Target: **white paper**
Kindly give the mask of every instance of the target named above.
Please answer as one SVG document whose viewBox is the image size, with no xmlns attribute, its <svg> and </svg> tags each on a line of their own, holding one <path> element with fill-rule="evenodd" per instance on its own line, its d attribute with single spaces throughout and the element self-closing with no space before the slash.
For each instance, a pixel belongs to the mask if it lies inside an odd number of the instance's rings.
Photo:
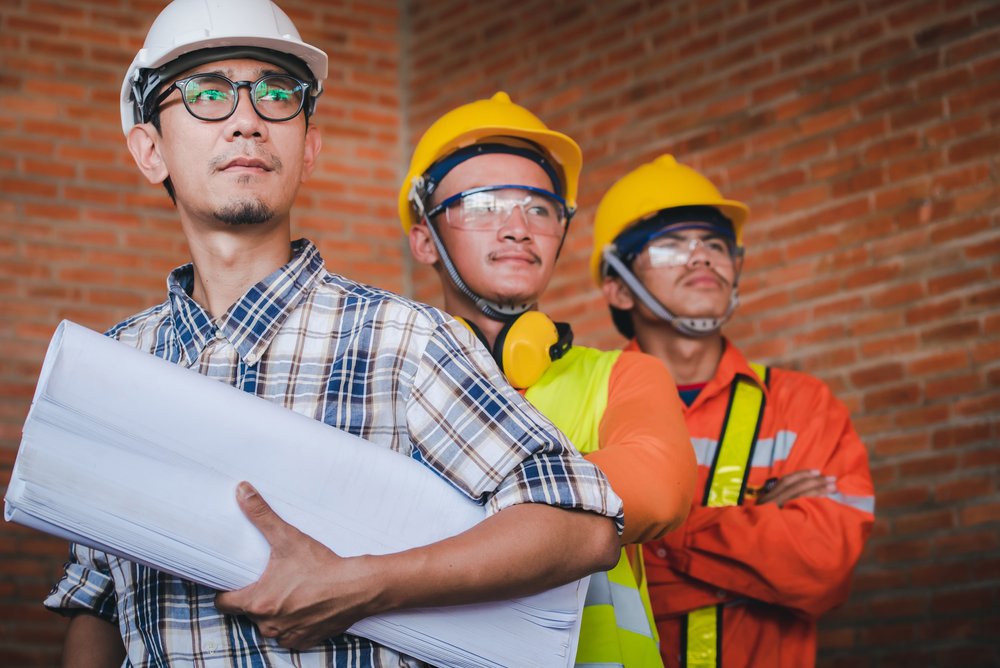
<svg viewBox="0 0 1000 668">
<path fill-rule="evenodd" d="M 219 589 L 238 589 L 257 580 L 267 564 L 269 548 L 263 537 L 241 513 L 234 497 L 237 482 L 248 479 L 284 519 L 343 556 L 390 553 L 434 542 L 466 530 L 485 518 L 485 511 L 417 461 L 135 349 L 65 320 L 55 333 L 45 359 L 5 499 L 5 518 Z M 586 586 L 585 579 L 534 596 L 496 603 L 394 612 L 360 621 L 350 631 L 438 666 L 551 666 L 572 665 Z"/>
</svg>

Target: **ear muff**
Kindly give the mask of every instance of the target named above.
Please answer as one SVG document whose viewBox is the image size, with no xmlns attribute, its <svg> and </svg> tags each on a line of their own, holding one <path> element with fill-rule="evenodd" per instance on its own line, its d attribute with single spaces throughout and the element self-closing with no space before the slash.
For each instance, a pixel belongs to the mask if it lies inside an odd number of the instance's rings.
<svg viewBox="0 0 1000 668">
<path fill-rule="evenodd" d="M 552 362 L 562 357 L 572 347 L 573 335 L 569 323 L 555 323 L 540 311 L 528 311 L 506 323 L 499 333 L 494 345 L 490 347 L 483 333 L 471 322 L 458 318 L 487 347 L 512 386 L 518 389 L 530 387 L 544 374 Z"/>
</svg>

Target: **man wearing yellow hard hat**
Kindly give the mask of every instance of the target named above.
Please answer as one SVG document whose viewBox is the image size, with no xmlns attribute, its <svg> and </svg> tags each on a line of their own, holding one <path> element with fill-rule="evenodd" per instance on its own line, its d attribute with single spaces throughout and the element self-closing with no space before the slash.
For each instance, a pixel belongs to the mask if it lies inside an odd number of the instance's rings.
<svg viewBox="0 0 1000 668">
<path fill-rule="evenodd" d="M 621 543 L 632 547 L 611 571 L 591 576 L 577 656 L 577 666 L 658 666 L 660 661 L 637 543 L 657 538 L 678 524 L 687 512 L 694 483 L 694 460 L 674 384 L 662 363 L 639 352 L 604 352 L 573 345 L 570 325 L 553 322 L 536 307 L 550 280 L 575 207 L 581 160 L 580 147 L 568 136 L 548 129 L 537 117 L 502 93 L 453 109 L 432 124 L 419 141 L 399 195 L 399 213 L 415 259 L 436 268 L 444 292 L 445 310 L 463 321 L 478 336 L 512 384 L 561 429 L 584 455 L 601 468 L 625 504 L 625 529 Z"/>
<path fill-rule="evenodd" d="M 822 382 L 805 374 L 751 363 L 720 331 L 738 305 L 737 286 L 743 263 L 743 230 L 749 210 L 742 202 L 725 199 L 707 178 L 666 154 L 620 178 L 603 197 L 596 213 L 591 275 L 606 296 L 617 330 L 630 341 L 625 350 L 641 350 L 663 359 L 676 381 L 698 461 L 698 483 L 690 515 L 679 530 L 644 545 L 649 587 L 666 667 L 708 668 L 718 666 L 801 667 L 815 664 L 817 617 L 846 599 L 850 575 L 873 525 L 874 498 L 866 451 L 852 425 L 848 411 Z"/>
</svg>

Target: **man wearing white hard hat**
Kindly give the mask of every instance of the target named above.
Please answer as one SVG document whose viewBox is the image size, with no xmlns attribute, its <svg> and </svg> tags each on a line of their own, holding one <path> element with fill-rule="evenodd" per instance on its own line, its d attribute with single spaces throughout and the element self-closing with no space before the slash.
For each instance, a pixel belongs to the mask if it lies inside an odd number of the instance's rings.
<svg viewBox="0 0 1000 668">
<path fill-rule="evenodd" d="M 282 521 L 247 482 L 236 492 L 240 507 L 271 544 L 271 557 L 262 579 L 245 589 L 224 593 L 76 544 L 63 574 L 44 605 L 71 617 L 63 658 L 67 666 L 416 666 L 419 661 L 344 631 L 360 619 L 394 610 L 505 599 L 544 590 L 616 564 L 623 506 L 597 468 L 577 455 L 565 437 L 535 411 L 506 382 L 470 332 L 443 313 L 327 271 L 316 247 L 306 239 L 291 241 L 290 214 L 299 185 L 312 172 L 321 144 L 319 130 L 310 121 L 328 67 L 325 53 L 303 42 L 289 18 L 269 0 L 176 0 L 160 13 L 122 86 L 122 123 L 135 163 L 151 183 L 164 183 L 174 201 L 192 261 L 169 274 L 167 300 L 110 328 L 108 335 L 130 346 L 187 367 L 408 456 L 487 509 L 487 518 L 467 533 L 398 554 L 342 558 Z"/>
</svg>

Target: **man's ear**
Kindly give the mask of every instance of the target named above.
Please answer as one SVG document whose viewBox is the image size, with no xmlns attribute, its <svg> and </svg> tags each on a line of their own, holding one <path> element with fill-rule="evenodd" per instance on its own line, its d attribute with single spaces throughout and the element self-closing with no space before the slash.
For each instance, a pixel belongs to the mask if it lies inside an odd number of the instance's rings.
<svg viewBox="0 0 1000 668">
<path fill-rule="evenodd" d="M 435 265 L 440 258 L 436 247 L 429 231 L 426 224 L 413 224 L 410 229 L 408 236 L 411 253 L 418 262 L 428 265 Z"/>
<path fill-rule="evenodd" d="M 154 184 L 161 183 L 168 178 L 169 174 L 159 149 L 159 143 L 162 139 L 159 132 L 149 123 L 133 125 L 126 136 L 128 148 L 140 170 L 150 183 Z"/>
<path fill-rule="evenodd" d="M 630 288 L 618 277 L 605 277 L 602 286 L 602 291 L 608 304 L 621 310 L 629 311 L 635 307 L 635 298 Z"/>
<path fill-rule="evenodd" d="M 318 127 L 310 124 L 306 130 L 303 161 L 303 168 L 301 178 L 303 182 L 309 177 L 315 168 L 318 156 L 322 146 L 322 141 L 321 134 Z"/>
</svg>

